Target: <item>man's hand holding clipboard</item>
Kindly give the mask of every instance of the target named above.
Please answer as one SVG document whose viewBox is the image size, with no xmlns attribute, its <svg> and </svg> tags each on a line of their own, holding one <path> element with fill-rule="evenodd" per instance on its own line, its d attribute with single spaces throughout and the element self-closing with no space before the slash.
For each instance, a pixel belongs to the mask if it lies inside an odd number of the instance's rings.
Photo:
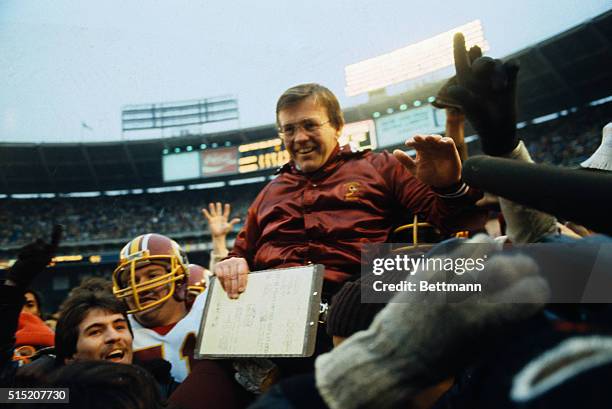
<svg viewBox="0 0 612 409">
<path fill-rule="evenodd" d="M 224 285 L 219 277 L 213 277 L 208 293 L 201 324 L 195 354 L 196 358 L 261 357 L 301 357 L 313 355 L 320 310 L 321 292 L 323 283 L 324 265 L 315 265 L 260 271 L 248 273 L 248 267 L 243 259 L 235 258 L 223 268 Z M 249 285 L 242 287 L 243 291 L 239 292 L 238 277 L 249 274 Z M 233 291 L 234 298 L 226 296 L 226 289 Z M 239 273 L 239 269 L 244 269 L 247 273 Z"/>
<path fill-rule="evenodd" d="M 230 299 L 237 299 L 241 293 L 245 292 L 250 271 L 247 261 L 243 258 L 232 257 L 216 264 L 215 269 L 215 275 Z"/>
</svg>

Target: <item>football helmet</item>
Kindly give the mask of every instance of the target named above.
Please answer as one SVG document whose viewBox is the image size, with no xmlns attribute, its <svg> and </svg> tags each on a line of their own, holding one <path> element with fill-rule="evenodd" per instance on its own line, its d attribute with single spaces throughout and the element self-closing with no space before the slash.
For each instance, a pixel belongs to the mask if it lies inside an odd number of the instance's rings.
<svg viewBox="0 0 612 409">
<path fill-rule="evenodd" d="M 411 223 L 400 226 L 393 231 L 393 241 L 407 243 L 410 245 L 393 249 L 398 252 L 415 251 L 427 252 L 434 244 L 451 237 L 461 237 L 466 238 L 470 235 L 468 231 L 460 231 L 450 235 L 443 235 L 436 227 L 429 223 L 419 220 L 419 216 L 415 214 Z"/>
<path fill-rule="evenodd" d="M 163 303 L 175 294 L 177 287 L 187 282 L 188 276 L 188 261 L 184 250 L 173 240 L 163 235 L 152 233 L 136 237 L 124 246 L 120 253 L 119 264 L 112 274 L 113 292 L 116 298 L 132 302 L 126 303 L 129 307 L 128 314 L 147 310 Z M 159 265 L 165 267 L 166 273 L 149 280 L 138 282 L 137 277 L 137 270 L 148 265 Z M 143 303 L 142 295 L 164 287 L 169 291 L 159 299 Z"/>
<path fill-rule="evenodd" d="M 210 275 L 210 271 L 199 265 L 195 264 L 189 264 L 188 269 L 189 273 L 187 291 L 192 295 L 196 296 L 200 294 L 205 290 L 208 285 L 208 278 L 211 274 Z"/>
</svg>

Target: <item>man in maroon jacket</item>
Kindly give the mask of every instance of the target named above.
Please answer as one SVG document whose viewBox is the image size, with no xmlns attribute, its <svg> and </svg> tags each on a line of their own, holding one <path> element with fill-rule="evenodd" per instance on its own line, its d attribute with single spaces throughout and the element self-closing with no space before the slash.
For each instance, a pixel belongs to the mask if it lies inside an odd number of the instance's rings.
<svg viewBox="0 0 612 409">
<path fill-rule="evenodd" d="M 287 90 L 278 100 L 276 114 L 278 131 L 292 160 L 280 169 L 280 174 L 263 189 L 249 209 L 244 228 L 239 233 L 229 258 L 215 265 L 215 273 L 230 298 L 236 298 L 245 290 L 249 271 L 320 263 L 325 266 L 325 292 L 332 293 L 344 282 L 359 275 L 361 250 L 364 243 L 381 243 L 387 241 L 394 227 L 415 213 L 445 232 L 459 230 L 460 222 L 456 215 L 480 198 L 480 192 L 474 191 L 461 181 L 461 161 L 452 139 L 435 135 L 416 135 L 405 144 L 418 152 L 415 160 L 399 149 L 390 153 L 354 152 L 347 146 L 339 147 L 338 140 L 345 122 L 338 101 L 332 92 L 319 84 L 302 84 Z"/>
</svg>

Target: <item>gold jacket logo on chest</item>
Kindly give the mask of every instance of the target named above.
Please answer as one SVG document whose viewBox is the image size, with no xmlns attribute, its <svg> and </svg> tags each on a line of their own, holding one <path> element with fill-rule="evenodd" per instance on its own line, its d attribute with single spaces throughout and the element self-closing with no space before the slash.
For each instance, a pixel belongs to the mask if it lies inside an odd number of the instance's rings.
<svg viewBox="0 0 612 409">
<path fill-rule="evenodd" d="M 360 196 L 361 188 L 361 186 L 359 182 L 349 182 L 342 185 L 346 187 L 346 192 L 344 198 L 346 200 L 352 201 L 353 200 L 359 200 Z"/>
</svg>

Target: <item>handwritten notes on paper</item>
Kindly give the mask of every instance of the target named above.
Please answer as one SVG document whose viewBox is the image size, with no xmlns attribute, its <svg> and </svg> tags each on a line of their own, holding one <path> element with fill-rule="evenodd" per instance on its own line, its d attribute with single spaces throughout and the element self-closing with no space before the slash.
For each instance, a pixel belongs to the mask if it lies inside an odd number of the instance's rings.
<svg viewBox="0 0 612 409">
<path fill-rule="evenodd" d="M 202 357 L 213 356 L 297 356 L 306 354 L 309 341 L 313 343 L 316 336 L 317 316 L 313 314 L 313 306 L 318 311 L 323 270 L 322 266 L 307 266 L 250 273 L 246 290 L 237 300 L 230 300 L 219 283 L 215 282 L 211 288 L 200 332 L 200 341 L 198 345 L 198 355 Z"/>
</svg>

